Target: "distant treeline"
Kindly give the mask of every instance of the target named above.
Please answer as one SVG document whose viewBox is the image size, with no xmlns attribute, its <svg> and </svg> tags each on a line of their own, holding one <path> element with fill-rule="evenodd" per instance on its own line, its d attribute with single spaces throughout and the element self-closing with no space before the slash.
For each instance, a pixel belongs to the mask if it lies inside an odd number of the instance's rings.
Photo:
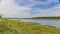
<svg viewBox="0 0 60 34">
<path fill-rule="evenodd" d="M 60 17 L 33 17 L 31 18 L 8 18 L 11 19 L 60 19 Z"/>
<path fill-rule="evenodd" d="M 60 19 L 60 17 L 34 17 L 31 19 Z"/>
</svg>

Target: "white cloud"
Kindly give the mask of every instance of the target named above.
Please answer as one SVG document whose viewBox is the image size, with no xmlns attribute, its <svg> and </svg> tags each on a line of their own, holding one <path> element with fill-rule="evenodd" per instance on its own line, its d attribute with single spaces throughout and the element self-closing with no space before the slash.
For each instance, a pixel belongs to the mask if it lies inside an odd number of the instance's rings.
<svg viewBox="0 0 60 34">
<path fill-rule="evenodd" d="M 30 8 L 26 7 L 16 6 L 18 5 L 14 4 L 12 0 L 2 0 L 0 4 L 0 13 L 4 15 L 4 17 L 21 17 L 19 18 L 23 17 L 27 17 L 29 15 L 27 13 L 25 14 L 24 15 L 22 11 L 26 10 L 30 10 Z"/>
</svg>

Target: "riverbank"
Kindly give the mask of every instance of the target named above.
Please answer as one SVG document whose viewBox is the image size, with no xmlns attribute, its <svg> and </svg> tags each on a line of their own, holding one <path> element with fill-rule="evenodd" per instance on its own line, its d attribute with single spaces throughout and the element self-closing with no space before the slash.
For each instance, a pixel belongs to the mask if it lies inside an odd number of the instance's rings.
<svg viewBox="0 0 60 34">
<path fill-rule="evenodd" d="M 0 22 L 0 34 L 60 34 L 60 28 L 58 28 L 51 26 L 46 25 L 42 25 L 38 23 L 30 22 L 21 22 L 17 20 L 6 19 L 2 19 L 1 17 Z"/>
</svg>

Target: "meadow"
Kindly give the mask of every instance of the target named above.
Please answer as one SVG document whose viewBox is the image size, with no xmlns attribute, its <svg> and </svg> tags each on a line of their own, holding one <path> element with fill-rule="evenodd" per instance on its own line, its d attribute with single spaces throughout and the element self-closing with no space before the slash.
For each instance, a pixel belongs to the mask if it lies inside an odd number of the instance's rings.
<svg viewBox="0 0 60 34">
<path fill-rule="evenodd" d="M 18 20 L 13 20 L 6 18 L 7 19 L 1 18 L 0 19 L 0 34 L 60 34 L 60 28 L 55 27 L 47 25 L 42 25 L 38 23 L 30 22 L 22 22 Z"/>
</svg>

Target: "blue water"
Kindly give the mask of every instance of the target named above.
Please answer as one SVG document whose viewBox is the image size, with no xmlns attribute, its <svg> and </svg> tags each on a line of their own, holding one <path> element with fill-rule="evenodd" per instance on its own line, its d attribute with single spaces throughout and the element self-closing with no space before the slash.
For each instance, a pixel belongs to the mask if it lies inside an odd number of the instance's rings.
<svg viewBox="0 0 60 34">
<path fill-rule="evenodd" d="M 20 19 L 21 21 L 28 22 L 34 22 L 39 23 L 43 25 L 48 25 L 58 27 L 60 27 L 60 20 L 49 20 L 37 19 Z"/>
</svg>

